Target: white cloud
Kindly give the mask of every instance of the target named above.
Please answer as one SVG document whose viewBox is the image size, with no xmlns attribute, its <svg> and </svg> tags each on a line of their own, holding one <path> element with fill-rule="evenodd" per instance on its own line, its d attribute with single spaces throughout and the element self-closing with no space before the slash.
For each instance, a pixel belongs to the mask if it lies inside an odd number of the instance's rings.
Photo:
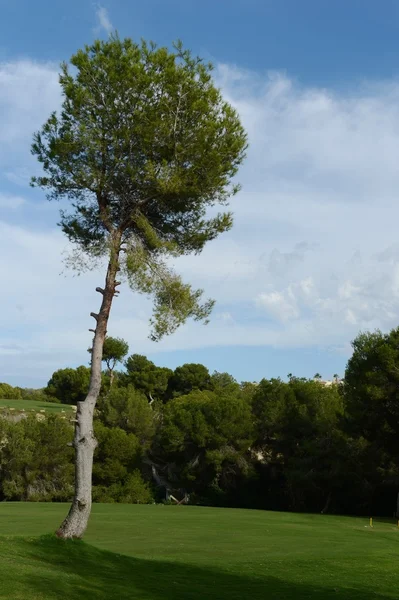
<svg viewBox="0 0 399 600">
<path fill-rule="evenodd" d="M 48 117 L 50 112 L 58 107 L 60 99 L 60 90 L 58 82 L 58 71 L 57 66 L 50 63 L 39 63 L 32 61 L 26 60 L 0 64 L 0 106 L 2 117 L 0 125 L 0 139 L 4 152 L 15 150 L 16 145 L 20 150 L 20 142 L 31 138 L 32 134 L 42 123 Z"/>
<path fill-rule="evenodd" d="M 303 294 L 306 297 L 310 297 L 313 293 L 314 295 L 314 283 L 311 276 L 299 282 L 300 289 Z"/>
<path fill-rule="evenodd" d="M 177 261 L 177 267 L 187 279 L 218 301 L 213 319 L 207 327 L 192 322 L 156 346 L 147 339 L 150 304 L 124 287 L 115 304 L 109 330 L 129 340 L 132 351 L 149 352 L 223 345 L 265 345 L 283 348 L 324 347 L 347 355 L 349 342 L 360 329 L 389 328 L 399 323 L 399 243 L 397 238 L 399 173 L 396 162 L 399 151 L 399 84 L 385 82 L 343 93 L 331 90 L 306 88 L 280 74 L 258 75 L 222 65 L 217 74 L 226 96 L 238 108 L 250 137 L 249 155 L 239 177 L 244 189 L 234 200 L 235 225 L 232 231 L 208 245 L 201 256 L 189 256 Z M 29 220 L 14 223 L 30 207 L 21 202 L 29 193 L 27 184 L 34 165 L 29 154 L 31 135 L 61 102 L 56 67 L 25 61 L 0 65 L 0 111 L 4 116 L 0 124 L 0 172 L 8 185 L 19 185 L 18 197 L 6 189 L 1 189 L 0 208 L 14 206 L 14 197 L 20 198 L 20 211 L 10 211 L 10 220 L 0 222 L 0 276 L 5 293 L 0 296 L 0 380 L 22 372 L 32 379 L 44 381 L 55 367 L 87 361 L 91 310 L 95 310 L 99 300 L 94 288 L 102 282 L 103 273 L 94 273 L 78 278 L 60 276 L 62 251 L 67 245 L 60 232 L 40 221 L 33 226 Z"/>
<path fill-rule="evenodd" d="M 258 296 L 257 301 L 258 304 L 265 308 L 268 313 L 283 322 L 289 321 L 299 317 L 299 312 L 296 299 L 292 290 L 289 286 L 284 292 L 278 291 L 274 291 L 266 293 L 262 293 Z"/>
<path fill-rule="evenodd" d="M 42 125 L 49 116 L 51 112 L 59 107 L 61 99 L 57 66 L 50 63 L 38 63 L 33 61 L 25 60 L 6 63 L 0 63 L 0 173 L 9 181 L 20 179 L 29 172 L 28 180 L 37 168 L 30 151 L 33 133 Z"/>
<path fill-rule="evenodd" d="M 352 282 L 347 280 L 342 283 L 338 288 L 338 297 L 344 299 L 348 300 L 352 298 L 356 293 L 357 295 L 360 291 L 361 293 L 361 288 L 354 286 Z"/>
<path fill-rule="evenodd" d="M 96 11 L 96 16 L 98 23 L 99 28 L 104 30 L 108 34 L 112 33 L 113 29 L 114 29 L 108 14 L 108 12 L 106 8 L 102 6 L 99 6 Z"/>
</svg>

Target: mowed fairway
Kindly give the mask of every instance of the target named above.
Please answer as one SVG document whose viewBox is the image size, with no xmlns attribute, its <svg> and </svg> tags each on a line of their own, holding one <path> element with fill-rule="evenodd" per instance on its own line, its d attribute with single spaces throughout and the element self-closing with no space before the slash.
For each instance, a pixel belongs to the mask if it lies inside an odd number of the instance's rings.
<svg viewBox="0 0 399 600">
<path fill-rule="evenodd" d="M 274 599 L 366 600 L 399 597 L 399 531 L 392 522 L 376 522 L 374 530 L 367 527 L 367 520 L 347 518 L 238 510 L 191 507 L 119 505 L 95 505 L 85 542 L 63 542 L 48 534 L 54 530 L 67 510 L 66 504 L 2 503 L 0 507 L 0 598 L 12 600 L 92 599 L 111 600 L 127 599 L 138 600 Z"/>
<path fill-rule="evenodd" d="M 29 413 L 29 411 L 44 411 L 48 413 L 60 413 L 63 411 L 68 414 L 72 414 L 72 406 L 64 404 L 39 401 L 24 399 L 0 399 L 0 413 L 2 409 L 11 409 L 17 411 L 24 411 Z"/>
</svg>

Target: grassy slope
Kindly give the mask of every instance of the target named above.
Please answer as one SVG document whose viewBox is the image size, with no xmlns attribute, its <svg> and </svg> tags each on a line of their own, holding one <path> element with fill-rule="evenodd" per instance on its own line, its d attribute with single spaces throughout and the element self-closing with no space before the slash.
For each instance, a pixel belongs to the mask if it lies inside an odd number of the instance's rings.
<svg viewBox="0 0 399 600">
<path fill-rule="evenodd" d="M 391 523 L 377 523 L 372 531 L 359 519 L 189 507 L 113 505 L 96 505 L 85 543 L 66 543 L 51 537 L 29 538 L 55 529 L 66 509 L 65 504 L 0 504 L 0 536 L 19 535 L 26 537 L 0 538 L 0 597 L 12 600 L 95 599 L 170 600 L 230 600 L 247 599 L 256 600 L 321 599 L 362 600 L 398 598 L 399 586 L 396 572 L 399 547 L 399 530 Z"/>
<path fill-rule="evenodd" d="M 37 411 L 44 410 L 47 412 L 61 412 L 63 409 L 67 414 L 71 413 L 72 409 L 70 405 L 66 405 L 54 403 L 46 402 L 40 402 L 33 400 L 16 400 L 12 399 L 8 400 L 4 399 L 0 399 L 0 411 L 4 408 L 12 408 L 18 412 L 23 410 L 26 412 L 33 410 Z"/>
</svg>

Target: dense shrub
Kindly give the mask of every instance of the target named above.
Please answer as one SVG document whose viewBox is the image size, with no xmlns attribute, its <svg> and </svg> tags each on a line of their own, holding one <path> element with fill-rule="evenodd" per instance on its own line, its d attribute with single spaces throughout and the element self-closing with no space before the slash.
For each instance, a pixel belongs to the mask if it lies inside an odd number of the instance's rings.
<svg viewBox="0 0 399 600">
<path fill-rule="evenodd" d="M 57 416 L 51 415 L 43 420 L 38 420 L 35 415 L 30 415 L 26 418 L 12 424 L 4 419 L 0 419 L 0 495 L 2 499 L 11 500 L 38 501 L 67 501 L 73 496 L 73 472 L 72 449 L 67 445 L 71 438 L 71 426 Z"/>
<path fill-rule="evenodd" d="M 79 401 L 83 401 L 86 397 L 90 379 L 90 368 L 83 366 L 81 366 L 75 369 L 70 368 L 60 369 L 54 372 L 45 389 L 45 393 L 50 397 L 56 397 L 62 404 L 75 404 Z"/>
<path fill-rule="evenodd" d="M 22 397 L 21 391 L 20 388 L 14 387 L 6 383 L 0 383 L 0 399 L 21 399 Z"/>
<path fill-rule="evenodd" d="M 149 446 L 155 430 L 154 417 L 154 413 L 145 395 L 141 392 L 137 390 L 131 385 L 127 387 L 120 387 L 114 386 L 107 395 L 100 399 L 98 404 L 100 420 L 109 427 L 117 427 L 129 433 L 135 434 L 137 438 L 143 446 Z"/>
</svg>

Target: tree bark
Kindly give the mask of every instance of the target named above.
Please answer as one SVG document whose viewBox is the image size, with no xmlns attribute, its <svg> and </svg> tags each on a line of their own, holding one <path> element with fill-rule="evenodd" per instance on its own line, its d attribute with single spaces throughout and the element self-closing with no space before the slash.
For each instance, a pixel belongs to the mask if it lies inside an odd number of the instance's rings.
<svg viewBox="0 0 399 600">
<path fill-rule="evenodd" d="M 113 384 L 114 378 L 114 370 L 112 369 L 113 370 L 109 370 L 109 371 L 110 383 L 109 381 L 110 389 L 111 389 Z"/>
<path fill-rule="evenodd" d="M 82 402 L 77 403 L 74 438 L 73 445 L 75 449 L 75 489 L 74 498 L 68 514 L 56 533 L 59 538 L 81 538 L 86 530 L 91 511 L 92 499 L 92 471 L 94 451 L 97 445 L 93 430 L 93 419 L 95 406 L 101 390 L 101 367 L 103 348 L 111 306 L 117 284 L 116 277 L 119 267 L 119 259 L 121 240 L 121 232 L 114 232 L 111 238 L 111 247 L 110 256 L 101 306 L 99 314 L 91 313 L 97 323 L 94 333 L 93 345 L 91 356 L 91 375 L 89 389 L 86 399 Z"/>
</svg>

